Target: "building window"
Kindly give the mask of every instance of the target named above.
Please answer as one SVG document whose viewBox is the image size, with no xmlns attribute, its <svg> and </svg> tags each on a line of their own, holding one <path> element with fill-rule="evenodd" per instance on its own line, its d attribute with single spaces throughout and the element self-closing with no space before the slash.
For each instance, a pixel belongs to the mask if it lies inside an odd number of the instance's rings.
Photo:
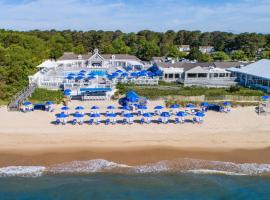
<svg viewBox="0 0 270 200">
<path fill-rule="evenodd" d="M 207 78 L 207 74 L 205 73 L 199 73 L 198 76 L 198 78 Z"/>
<path fill-rule="evenodd" d="M 178 79 L 180 78 L 180 74 L 175 74 L 175 78 Z"/>
<path fill-rule="evenodd" d="M 173 74 L 169 74 L 169 79 L 173 79 Z"/>
<path fill-rule="evenodd" d="M 225 73 L 221 73 L 220 72 L 219 77 L 225 77 Z"/>
<path fill-rule="evenodd" d="M 190 73 L 186 75 L 188 76 L 186 77 L 191 78 L 197 78 L 197 74 L 195 73 Z"/>
<path fill-rule="evenodd" d="M 168 74 L 165 74 L 165 79 L 169 78 L 168 77 Z"/>
</svg>

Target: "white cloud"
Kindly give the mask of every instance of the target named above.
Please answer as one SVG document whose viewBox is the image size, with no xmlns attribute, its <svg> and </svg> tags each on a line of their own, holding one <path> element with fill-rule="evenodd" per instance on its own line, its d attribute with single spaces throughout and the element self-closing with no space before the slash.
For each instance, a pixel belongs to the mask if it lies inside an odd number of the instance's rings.
<svg viewBox="0 0 270 200">
<path fill-rule="evenodd" d="M 104 0 L 26 0 L 19 4 L 9 4 L 0 0 L 0 23 L 2 28 L 25 30 L 34 29 L 71 29 L 86 30 L 93 29 L 114 30 L 119 29 L 125 31 L 137 31 L 143 29 L 149 29 L 157 31 L 163 31 L 169 29 L 179 30 L 183 29 L 209 31 L 215 30 L 241 32 L 270 32 L 270 0 L 241 0 L 234 3 L 212 4 L 196 4 L 186 0 L 180 2 L 176 0 L 152 0 L 127 3 L 129 1 L 119 0 L 113 2 Z"/>
</svg>

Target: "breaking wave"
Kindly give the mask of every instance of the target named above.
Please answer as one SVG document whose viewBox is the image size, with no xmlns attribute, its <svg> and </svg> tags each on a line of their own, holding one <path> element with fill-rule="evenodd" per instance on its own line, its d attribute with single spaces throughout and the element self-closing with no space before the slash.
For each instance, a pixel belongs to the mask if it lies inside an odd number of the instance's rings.
<svg viewBox="0 0 270 200">
<path fill-rule="evenodd" d="M 270 164 L 263 164 L 249 163 L 239 164 L 231 162 L 212 161 L 193 159 L 184 158 L 170 161 L 166 160 L 151 164 L 136 166 L 131 166 L 123 164 L 120 164 L 102 159 L 98 159 L 86 161 L 75 161 L 68 163 L 59 164 L 52 166 L 48 167 L 40 166 L 13 166 L 0 168 L 0 177 L 10 177 L 14 176 L 25 177 L 36 177 L 44 175 L 59 174 L 82 174 L 101 173 L 99 172 L 107 173 L 125 173 L 129 174 L 136 173 L 157 173 L 174 172 L 183 173 L 206 174 L 233 175 L 270 175 Z"/>
</svg>

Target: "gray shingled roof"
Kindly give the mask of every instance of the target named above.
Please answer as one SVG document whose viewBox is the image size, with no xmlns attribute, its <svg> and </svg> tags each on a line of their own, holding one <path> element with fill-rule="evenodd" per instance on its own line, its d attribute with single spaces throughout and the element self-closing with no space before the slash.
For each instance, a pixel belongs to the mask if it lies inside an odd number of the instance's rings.
<svg viewBox="0 0 270 200">
<path fill-rule="evenodd" d="M 115 55 L 115 59 L 122 60 L 123 60 L 127 59 L 140 61 L 140 59 L 135 56 L 126 54 L 101 54 L 101 56 L 105 59 L 111 59 L 112 55 Z M 66 60 L 77 60 L 78 58 L 78 54 L 75 54 L 71 52 L 67 52 L 62 55 L 64 56 L 62 56 L 58 59 L 59 61 Z M 88 59 L 94 54 L 91 53 L 87 53 L 89 54 L 83 54 L 81 55 L 83 60 L 87 60 Z"/>
</svg>

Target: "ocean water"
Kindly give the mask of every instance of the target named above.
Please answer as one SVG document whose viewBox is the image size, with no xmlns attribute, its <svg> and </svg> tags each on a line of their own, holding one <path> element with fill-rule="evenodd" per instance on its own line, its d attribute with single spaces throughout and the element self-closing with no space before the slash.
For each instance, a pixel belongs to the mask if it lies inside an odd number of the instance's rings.
<svg viewBox="0 0 270 200">
<path fill-rule="evenodd" d="M 59 165 L 52 166 L 48 168 L 41 166 L 21 166 L 0 168 L 0 200 L 87 200 L 91 199 L 96 200 L 138 200 L 168 200 L 173 200 L 184 199 L 191 200 L 195 199 L 206 200 L 218 199 L 223 200 L 227 199 L 238 200 L 266 200 L 270 199 L 270 164 L 238 164 L 227 162 L 209 161 L 189 159 L 179 159 L 172 161 L 163 161 L 149 165 L 139 166 L 130 166 L 103 160 L 76 161 Z"/>
</svg>

